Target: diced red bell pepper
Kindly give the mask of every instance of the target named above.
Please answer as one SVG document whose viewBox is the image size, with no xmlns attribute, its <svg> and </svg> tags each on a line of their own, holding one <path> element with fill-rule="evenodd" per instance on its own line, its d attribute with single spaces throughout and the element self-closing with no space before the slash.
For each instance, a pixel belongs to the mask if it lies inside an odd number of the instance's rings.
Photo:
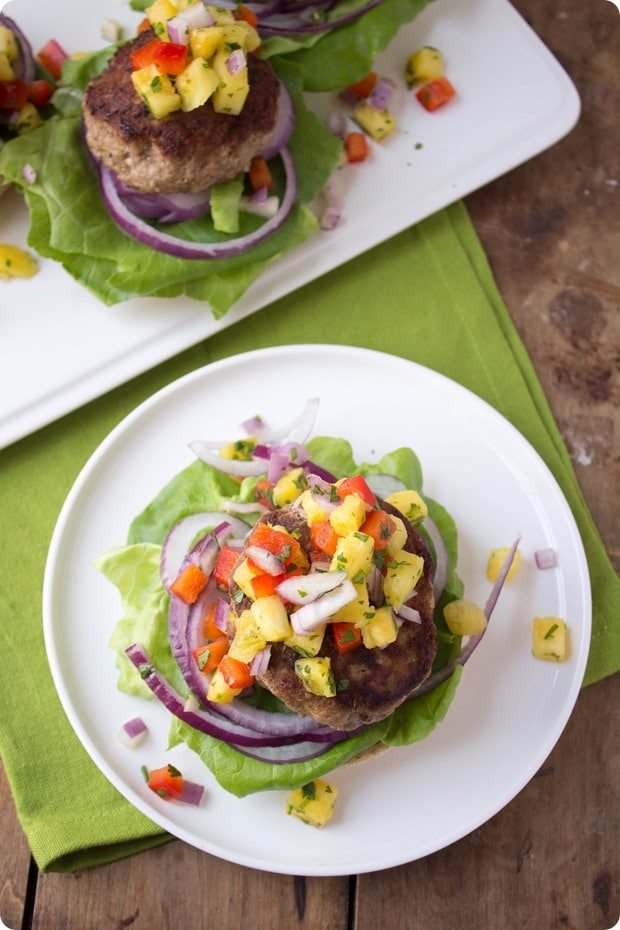
<svg viewBox="0 0 620 930">
<path fill-rule="evenodd" d="M 360 528 L 361 532 L 372 537 L 375 550 L 381 550 L 385 549 L 391 537 L 395 531 L 395 525 L 387 514 L 382 510 L 378 509 L 371 512 L 366 519 Z"/>
<path fill-rule="evenodd" d="M 285 573 L 275 576 L 264 573 L 253 577 L 250 583 L 256 598 L 268 597 L 274 594 L 277 586 L 287 577 Z"/>
<path fill-rule="evenodd" d="M 228 651 L 230 645 L 228 639 L 220 633 L 220 636 L 209 643 L 199 647 L 192 652 L 200 671 L 205 674 L 211 673 L 216 669 L 222 659 Z"/>
<path fill-rule="evenodd" d="M 40 63 L 57 81 L 61 78 L 63 63 L 69 56 L 56 40 L 50 39 L 39 51 L 37 56 Z"/>
<path fill-rule="evenodd" d="M 137 70 L 155 64 L 163 74 L 178 75 L 184 70 L 188 62 L 188 52 L 187 47 L 179 43 L 165 42 L 157 38 L 134 50 L 130 56 L 133 68 Z"/>
<path fill-rule="evenodd" d="M 0 81 L 0 109 L 6 109 L 10 110 L 17 109 L 21 109 L 26 103 L 28 99 L 28 89 L 26 83 L 19 79 L 4 81 Z"/>
<path fill-rule="evenodd" d="M 363 476 L 357 475 L 342 480 L 336 487 L 336 492 L 341 501 L 347 496 L 353 493 L 357 494 L 364 502 L 368 507 L 373 508 L 377 507 L 377 499 Z"/>
<path fill-rule="evenodd" d="M 265 523 L 257 523 L 251 532 L 248 541 L 248 545 L 255 545 L 265 549 L 280 559 L 286 567 L 298 564 L 304 558 L 302 550 L 298 541 L 289 535 L 273 528 Z"/>
<path fill-rule="evenodd" d="M 234 14 L 236 19 L 245 21 L 256 30 L 258 26 L 258 18 L 253 11 L 243 4 L 240 4 L 237 8 Z"/>
<path fill-rule="evenodd" d="M 271 509 L 275 509 L 271 495 L 271 492 L 274 486 L 273 484 L 265 479 L 257 481 L 255 488 L 255 498 L 258 503 Z"/>
<path fill-rule="evenodd" d="M 339 538 L 340 538 L 328 521 L 314 521 L 311 526 L 310 531 L 312 544 L 317 550 L 330 556 L 333 556 L 336 550 Z"/>
<path fill-rule="evenodd" d="M 446 77 L 442 76 L 422 86 L 416 93 L 416 97 L 426 110 L 433 111 L 446 103 L 455 96 L 456 91 L 450 82 Z"/>
<path fill-rule="evenodd" d="M 368 154 L 368 144 L 365 135 L 360 132 L 350 132 L 345 135 L 344 143 L 348 163 L 356 163 L 364 161 Z"/>
<path fill-rule="evenodd" d="M 268 190 L 272 190 L 274 186 L 274 182 L 268 165 L 265 159 L 257 156 L 251 160 L 249 171 L 249 178 L 251 187 L 255 191 L 265 188 Z"/>
<path fill-rule="evenodd" d="M 346 622 L 333 622 L 331 626 L 336 647 L 339 653 L 343 654 L 359 647 L 362 642 L 362 634 L 360 630 L 354 623 Z"/>
<path fill-rule="evenodd" d="M 38 107 L 43 107 L 48 103 L 54 91 L 52 84 L 45 80 L 35 80 L 27 85 L 28 100 Z"/>
<path fill-rule="evenodd" d="M 353 94 L 360 98 L 368 98 L 376 86 L 377 80 L 377 74 L 374 72 L 370 72 L 359 81 L 345 88 L 345 91 Z"/>
<path fill-rule="evenodd" d="M 251 686 L 254 682 L 254 676 L 250 673 L 250 669 L 248 664 L 226 655 L 220 661 L 218 668 L 228 687 L 234 690 L 242 690 Z"/>
<path fill-rule="evenodd" d="M 170 588 L 171 592 L 181 599 L 185 604 L 191 604 L 195 602 L 208 583 L 209 577 L 199 567 L 191 562 L 177 577 Z"/>
<path fill-rule="evenodd" d="M 216 626 L 215 622 L 216 604 L 212 603 L 209 607 L 203 621 L 203 635 L 206 640 L 213 640 L 221 638 L 223 635 L 223 631 Z"/>
<path fill-rule="evenodd" d="M 239 550 L 225 546 L 221 546 L 214 569 L 214 578 L 219 588 L 227 590 L 232 582 L 232 574 L 240 554 Z"/>
<path fill-rule="evenodd" d="M 183 792 L 184 782 L 182 774 L 173 766 L 169 764 L 163 767 L 151 770 L 148 774 L 147 786 L 158 795 L 166 800 L 176 799 L 180 798 Z"/>
</svg>

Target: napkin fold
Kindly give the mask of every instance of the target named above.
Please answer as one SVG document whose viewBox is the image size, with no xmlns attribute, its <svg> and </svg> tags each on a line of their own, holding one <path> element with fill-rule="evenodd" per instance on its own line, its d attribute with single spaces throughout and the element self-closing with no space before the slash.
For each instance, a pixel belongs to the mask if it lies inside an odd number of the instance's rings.
<svg viewBox="0 0 620 930">
<path fill-rule="evenodd" d="M 37 863 L 42 870 L 69 871 L 118 859 L 170 838 L 126 801 L 96 768 L 76 738 L 58 701 L 46 660 L 41 623 L 41 588 L 47 550 L 57 515 L 76 476 L 92 452 L 121 419 L 160 387 L 207 363 L 251 349 L 295 343 L 334 343 L 367 347 L 408 358 L 443 373 L 478 394 L 510 420 L 534 446 L 555 475 L 571 507 L 584 541 L 592 584 L 594 616 L 592 642 L 585 680 L 586 685 L 620 669 L 620 585 L 579 489 L 566 450 L 538 380 L 497 289 L 483 251 L 463 205 L 455 204 L 287 297 L 43 429 L 0 453 L 0 530 L 5 556 L 0 565 L 0 638 L 3 666 L 0 688 L 0 749 L 20 819 Z"/>
</svg>

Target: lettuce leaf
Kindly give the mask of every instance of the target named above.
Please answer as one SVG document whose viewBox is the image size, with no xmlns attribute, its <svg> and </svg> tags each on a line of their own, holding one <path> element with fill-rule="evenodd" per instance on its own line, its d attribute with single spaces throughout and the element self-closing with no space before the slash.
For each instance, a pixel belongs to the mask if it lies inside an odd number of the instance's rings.
<svg viewBox="0 0 620 930">
<path fill-rule="evenodd" d="M 327 91 L 340 89 L 360 79 L 372 69 L 376 55 L 386 48 L 401 26 L 415 18 L 426 6 L 430 0 L 384 0 L 378 6 L 347 25 L 336 28 L 328 32 L 310 36 L 272 37 L 265 39 L 261 47 L 261 57 L 270 57 L 276 64 L 281 57 L 299 66 L 302 71 L 304 89 L 311 91 Z M 348 3 L 338 3 L 329 15 L 334 18 L 345 8 L 355 8 L 364 5 L 363 0 L 353 0 Z"/>
<path fill-rule="evenodd" d="M 130 526 L 127 545 L 107 552 L 97 561 L 97 566 L 118 589 L 122 599 L 122 616 L 111 638 L 110 647 L 119 654 L 119 687 L 130 693 L 143 695 L 146 687 L 124 655 L 124 649 L 133 641 L 141 642 L 159 670 L 178 691 L 187 692 L 167 642 L 168 595 L 162 589 L 159 574 L 160 546 L 170 526 L 187 514 L 220 508 L 223 497 L 239 496 L 248 499 L 254 479 L 246 479 L 242 486 L 200 461 L 196 461 L 172 478 Z M 363 733 L 333 746 L 323 755 L 302 764 L 271 765 L 257 761 L 173 718 L 169 734 L 169 747 L 184 742 L 195 751 L 225 789 L 238 796 L 267 789 L 290 789 L 328 772 L 379 741 L 389 746 L 406 745 L 426 737 L 444 717 L 453 698 L 461 673 L 459 667 L 450 678 L 430 693 L 406 702 L 387 719 L 371 726 Z M 355 464 L 350 444 L 343 439 L 321 437 L 308 442 L 313 460 L 339 475 L 391 470 L 403 481 L 422 487 L 422 470 L 413 450 L 402 448 L 387 454 L 376 463 Z M 457 540 L 455 523 L 442 506 L 428 499 L 429 509 L 444 538 L 449 556 L 449 579 L 441 604 L 462 594 L 462 585 L 456 574 Z M 441 657 L 435 662 L 438 668 L 460 649 L 460 639 L 446 633 L 441 642 Z M 437 610 L 436 622 L 442 631 L 447 630 Z"/>
<path fill-rule="evenodd" d="M 301 70 L 294 64 L 283 62 L 280 75 L 294 98 L 297 118 L 289 146 L 298 176 L 298 201 L 280 229 L 244 255 L 207 261 L 184 260 L 157 252 L 124 234 L 110 218 L 100 196 L 96 176 L 82 142 L 80 95 L 91 78 L 105 66 L 113 47 L 64 65 L 63 80 L 73 81 L 56 94 L 58 114 L 30 133 L 12 140 L 0 151 L 0 173 L 23 191 L 30 214 L 29 244 L 40 254 L 58 261 L 75 278 L 108 306 L 138 296 L 175 297 L 183 294 L 209 303 L 216 319 L 224 314 L 269 264 L 316 232 L 319 222 L 306 206 L 328 179 L 340 154 L 341 144 L 303 105 Z M 167 232 L 197 242 L 225 241 L 227 236 L 215 230 L 210 216 L 182 224 L 167 224 Z M 245 214 L 241 215 L 239 235 L 247 234 L 262 225 L 262 219 Z M 27 184 L 22 175 L 24 164 L 31 164 L 37 174 L 36 184 Z M 282 176 L 276 160 L 273 173 L 282 186 Z"/>
</svg>

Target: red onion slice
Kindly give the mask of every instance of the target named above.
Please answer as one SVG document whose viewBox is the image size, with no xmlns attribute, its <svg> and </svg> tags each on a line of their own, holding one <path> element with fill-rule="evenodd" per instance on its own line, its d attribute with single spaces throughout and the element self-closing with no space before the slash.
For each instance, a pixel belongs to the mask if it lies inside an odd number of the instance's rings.
<svg viewBox="0 0 620 930">
<path fill-rule="evenodd" d="M 404 604 L 396 611 L 396 615 L 406 621 L 413 622 L 421 625 L 421 617 L 418 611 L 405 604 Z"/>
<path fill-rule="evenodd" d="M 271 644 L 268 644 L 253 658 L 250 664 L 250 671 L 252 675 L 256 677 L 264 674 L 268 668 L 271 656 Z"/>
<path fill-rule="evenodd" d="M 318 598 L 342 584 L 346 578 L 346 573 L 341 571 L 328 571 L 326 572 L 316 572 L 312 574 L 292 577 L 284 580 L 276 588 L 277 593 L 283 598 L 291 603 L 298 605 L 310 604 L 316 602 Z"/>
<path fill-rule="evenodd" d="M 280 81 L 280 89 L 276 122 L 270 138 L 265 148 L 262 153 L 262 157 L 268 160 L 274 157 L 287 145 L 293 129 L 295 121 L 295 110 L 291 96 L 284 84 Z"/>
<path fill-rule="evenodd" d="M 258 229 L 244 236 L 216 243 L 199 243 L 179 238 L 154 228 L 131 212 L 125 205 L 116 188 L 113 175 L 102 162 L 97 163 L 101 193 L 105 205 L 112 218 L 123 231 L 143 244 L 155 250 L 184 259 L 211 259 L 231 257 L 242 254 L 262 242 L 275 232 L 284 222 L 293 207 L 296 196 L 296 183 L 294 163 L 288 150 L 284 148 L 279 153 L 283 163 L 285 174 L 285 190 L 278 212 Z"/>
<path fill-rule="evenodd" d="M 301 13 L 275 14 L 261 20 L 259 26 L 261 35 L 265 37 L 298 34 L 310 34 L 328 31 L 351 23 L 380 4 L 383 0 L 372 0 L 357 10 L 349 12 L 331 20 L 316 21 L 312 17 L 313 9 L 308 8 Z M 323 4 L 315 4 L 317 12 L 325 8 Z"/>
<path fill-rule="evenodd" d="M 300 635 L 308 635 L 323 626 L 332 615 L 347 604 L 356 599 L 357 593 L 351 581 L 347 578 L 341 585 L 325 594 L 314 602 L 306 604 L 289 616 L 294 631 Z"/>
<path fill-rule="evenodd" d="M 422 526 L 426 531 L 433 545 L 435 552 L 435 568 L 433 582 L 433 591 L 436 604 L 440 600 L 446 585 L 447 581 L 449 560 L 447 550 L 440 531 L 436 524 L 430 517 L 426 517 L 422 522 Z"/>
<path fill-rule="evenodd" d="M 213 536 L 215 543 L 215 556 L 219 547 L 232 532 L 239 533 L 242 522 L 224 513 L 216 512 L 201 512 L 184 517 L 171 528 L 164 539 L 162 546 L 160 564 L 160 576 L 164 587 L 168 590 L 178 575 L 182 565 L 188 555 L 192 542 L 200 531 L 210 527 L 215 528 L 200 539 L 199 544 Z M 243 524 L 244 532 L 248 532 L 250 528 L 248 524 Z"/>
</svg>

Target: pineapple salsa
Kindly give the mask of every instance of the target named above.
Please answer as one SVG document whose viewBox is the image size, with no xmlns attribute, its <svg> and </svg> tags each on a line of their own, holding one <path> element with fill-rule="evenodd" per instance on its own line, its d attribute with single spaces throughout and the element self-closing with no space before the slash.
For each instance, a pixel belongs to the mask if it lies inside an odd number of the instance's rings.
<svg viewBox="0 0 620 930">
<path fill-rule="evenodd" d="M 133 68 L 132 83 L 154 117 L 161 119 L 175 111 L 190 112 L 211 100 L 215 112 L 239 115 L 249 92 L 247 54 L 256 51 L 260 45 L 260 38 L 254 26 L 244 19 L 235 19 L 231 10 L 185 0 L 156 0 L 146 11 L 147 21 L 157 37 L 133 52 L 131 56 Z"/>
</svg>

